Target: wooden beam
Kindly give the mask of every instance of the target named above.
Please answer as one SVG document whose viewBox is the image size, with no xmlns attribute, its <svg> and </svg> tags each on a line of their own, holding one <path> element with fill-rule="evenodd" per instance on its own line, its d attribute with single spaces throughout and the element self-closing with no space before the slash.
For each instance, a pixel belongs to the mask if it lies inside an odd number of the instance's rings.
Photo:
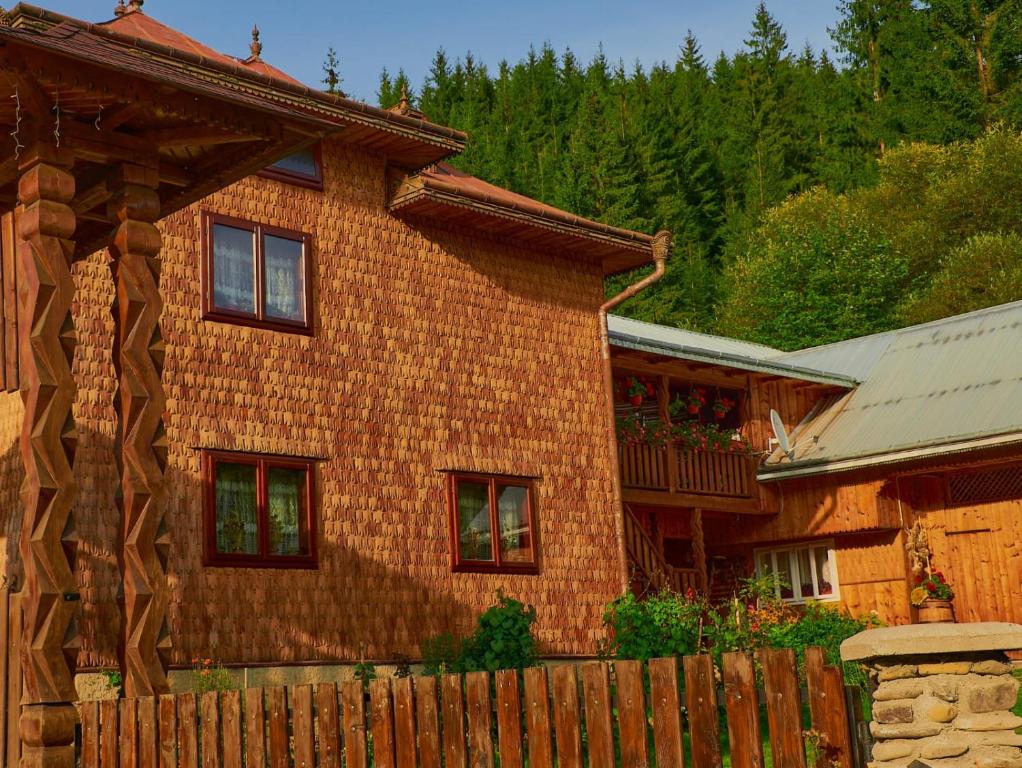
<svg viewBox="0 0 1022 768">
<path fill-rule="evenodd" d="M 105 178 L 77 195 L 71 202 L 71 207 L 80 218 L 85 214 L 100 205 L 107 202 L 110 198 L 112 194 L 109 181 Z M 107 216 L 103 216 L 105 221 Z"/>
<path fill-rule="evenodd" d="M 775 513 L 761 510 L 758 498 L 741 499 L 708 495 L 625 489 L 622 495 L 625 503 L 666 508 L 700 508 L 707 512 L 722 512 L 754 516 L 770 515 Z"/>
<path fill-rule="evenodd" d="M 106 110 L 101 111 L 98 116 L 98 121 L 102 129 L 111 130 L 115 130 L 134 118 L 142 112 L 142 105 L 138 102 L 131 102 L 133 103 L 122 104 Z"/>
<path fill-rule="evenodd" d="M 736 389 L 745 389 L 745 376 L 723 372 L 720 368 L 711 367 L 695 371 L 686 361 L 664 358 L 653 364 L 640 359 L 614 351 L 612 358 L 612 364 L 616 375 L 634 373 L 654 376 L 667 375 L 673 378 L 711 386 L 720 386 Z"/>
<path fill-rule="evenodd" d="M 140 136 L 163 149 L 187 147 L 191 146 L 216 145 L 231 143 L 242 143 L 259 140 L 263 137 L 249 133 L 233 132 L 201 125 L 150 130 Z"/>
</svg>

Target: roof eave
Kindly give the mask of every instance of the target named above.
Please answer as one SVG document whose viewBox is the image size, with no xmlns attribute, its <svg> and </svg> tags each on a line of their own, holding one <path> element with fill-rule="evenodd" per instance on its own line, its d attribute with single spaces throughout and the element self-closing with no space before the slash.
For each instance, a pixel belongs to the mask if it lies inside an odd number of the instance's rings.
<svg viewBox="0 0 1022 768">
<path fill-rule="evenodd" d="M 1007 433 L 959 440 L 952 442 L 909 447 L 889 452 L 865 454 L 838 459 L 805 460 L 776 464 L 761 464 L 756 477 L 761 482 L 818 476 L 903 463 L 1018 444 L 1022 446 L 1022 432 L 1013 431 Z"/>
<path fill-rule="evenodd" d="M 792 379 L 848 389 L 855 387 L 860 383 L 851 378 L 819 371 L 784 365 L 733 354 L 658 341 L 654 341 L 633 335 L 610 330 L 610 344 L 639 351 L 654 353 L 691 361 L 712 364 Z"/>
</svg>

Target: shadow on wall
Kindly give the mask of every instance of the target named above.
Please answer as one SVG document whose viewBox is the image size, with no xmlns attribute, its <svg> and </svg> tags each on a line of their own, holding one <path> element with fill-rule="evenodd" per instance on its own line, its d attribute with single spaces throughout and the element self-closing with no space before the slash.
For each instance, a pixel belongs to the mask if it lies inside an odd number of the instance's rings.
<svg viewBox="0 0 1022 768">
<path fill-rule="evenodd" d="M 207 567 L 202 564 L 202 525 L 201 482 L 198 476 L 171 466 L 166 474 L 169 491 L 167 515 L 172 537 L 167 577 L 172 597 L 168 612 L 172 636 L 171 667 L 189 667 L 194 657 L 210 657 L 225 663 L 277 663 L 357 661 L 362 653 L 367 659 L 386 660 L 406 656 L 426 637 L 446 631 L 462 632 L 471 628 L 478 611 L 449 594 L 411 577 L 401 562 L 386 562 L 344 545 L 345 535 L 354 537 L 342 515 L 325 515 L 322 489 L 318 488 L 318 567 L 314 569 L 284 569 Z M 80 430 L 75 469 L 79 484 L 74 521 L 79 534 L 76 573 L 81 596 L 79 670 L 117 667 L 117 644 L 120 631 L 120 580 L 117 554 L 121 522 L 114 495 L 117 485 L 112 439 L 97 432 Z M 5 505 L 3 525 L 9 578 L 23 580 L 18 549 L 20 534 L 20 504 Z M 18 443 L 7 446 L 0 459 L 5 480 L 12 471 L 23 477 Z M 386 553 L 393 560 L 408 560 L 406 548 L 414 542 L 394 542 Z M 447 575 L 447 561 L 436 564 Z"/>
</svg>

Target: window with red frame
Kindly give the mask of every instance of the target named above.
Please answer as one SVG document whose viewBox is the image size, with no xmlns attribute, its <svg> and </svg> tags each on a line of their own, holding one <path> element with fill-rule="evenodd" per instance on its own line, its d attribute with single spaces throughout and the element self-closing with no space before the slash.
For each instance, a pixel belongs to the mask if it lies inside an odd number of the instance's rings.
<svg viewBox="0 0 1022 768">
<path fill-rule="evenodd" d="M 314 502 L 314 462 L 309 459 L 212 451 L 203 453 L 205 546 L 206 564 L 213 565 L 271 567 L 312 567 L 316 566 Z"/>
<path fill-rule="evenodd" d="M 261 176 L 278 180 L 297 185 L 319 190 L 323 189 L 323 181 L 321 155 L 319 145 L 311 148 L 300 150 L 284 157 L 260 172 Z"/>
<path fill-rule="evenodd" d="M 449 479 L 448 500 L 454 571 L 465 571 L 538 573 L 538 546 L 533 487 L 531 480 L 513 477 L 472 474 L 450 474 Z"/>
<path fill-rule="evenodd" d="M 310 311 L 310 238 L 306 234 L 204 212 L 203 217 L 203 257 L 204 267 L 203 318 L 294 332 L 307 332 L 311 330 Z"/>
</svg>

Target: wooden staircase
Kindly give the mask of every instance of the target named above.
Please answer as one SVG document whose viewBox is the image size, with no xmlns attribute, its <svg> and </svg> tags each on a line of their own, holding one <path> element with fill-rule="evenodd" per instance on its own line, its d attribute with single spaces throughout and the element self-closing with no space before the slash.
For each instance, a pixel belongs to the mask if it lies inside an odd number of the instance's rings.
<svg viewBox="0 0 1022 768">
<path fill-rule="evenodd" d="M 667 563 L 656 543 L 646 532 L 631 510 L 626 506 L 624 512 L 624 529 L 626 549 L 632 568 L 632 588 L 640 593 L 668 590 L 680 593 L 699 589 L 697 570 L 677 568 Z"/>
</svg>

